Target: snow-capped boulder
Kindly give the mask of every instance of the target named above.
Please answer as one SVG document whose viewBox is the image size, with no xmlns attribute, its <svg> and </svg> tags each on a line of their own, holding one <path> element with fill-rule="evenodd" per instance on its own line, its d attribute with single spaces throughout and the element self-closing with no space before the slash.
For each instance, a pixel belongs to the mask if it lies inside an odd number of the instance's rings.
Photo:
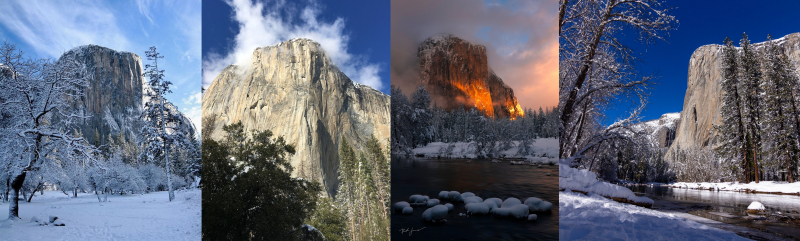
<svg viewBox="0 0 800 241">
<path fill-rule="evenodd" d="M 470 203 L 466 204 L 465 208 L 467 209 L 468 214 L 475 215 L 475 214 L 479 214 L 483 215 L 488 214 L 491 208 L 488 203 L 484 203 L 483 202 L 479 203 Z"/>
<path fill-rule="evenodd" d="M 542 212 L 551 211 L 552 205 L 552 203 L 533 197 L 529 197 L 524 203 L 525 205 L 529 206 L 530 212 Z"/>
<path fill-rule="evenodd" d="M 537 215 L 535 214 L 531 214 L 528 216 L 528 220 L 530 221 L 534 221 L 537 220 Z"/>
<path fill-rule="evenodd" d="M 477 196 L 473 193 L 471 192 L 465 192 L 461 194 L 464 199 L 466 200 L 466 198 L 471 197 Z"/>
<path fill-rule="evenodd" d="M 502 205 L 503 201 L 501 199 L 497 198 L 489 198 L 485 200 L 485 202 L 488 201 L 494 202 L 496 207 L 500 207 Z"/>
<path fill-rule="evenodd" d="M 453 201 L 458 202 L 462 202 L 464 201 L 463 197 L 459 192 L 455 191 L 450 191 L 448 195 L 448 198 Z"/>
<path fill-rule="evenodd" d="M 395 203 L 394 208 L 396 212 L 402 212 L 406 207 L 410 207 L 410 205 L 409 203 L 404 201 L 400 201 L 400 202 Z"/>
<path fill-rule="evenodd" d="M 755 201 L 748 206 L 746 213 L 751 213 L 753 214 L 762 212 L 766 210 L 765 206 L 762 203 Z"/>
<path fill-rule="evenodd" d="M 446 200 L 449 198 L 449 191 L 441 191 L 438 196 L 439 199 Z"/>
<path fill-rule="evenodd" d="M 440 201 L 437 199 L 431 199 L 427 201 L 427 205 L 428 207 L 432 207 L 438 205 L 439 205 Z"/>
<path fill-rule="evenodd" d="M 477 196 L 470 196 L 472 197 L 468 197 L 464 198 L 464 203 L 468 203 L 466 204 L 473 203 L 482 203 L 484 200 L 481 198 Z"/>
<path fill-rule="evenodd" d="M 420 204 L 424 205 L 428 203 L 429 197 L 428 196 L 418 195 L 420 194 L 416 194 L 411 196 L 410 195 L 409 201 L 410 199 L 411 203 L 419 205 Z"/>
<path fill-rule="evenodd" d="M 443 204 L 448 208 L 448 212 L 453 210 L 454 208 L 454 206 L 452 204 L 448 203 L 447 204 Z"/>
<path fill-rule="evenodd" d="M 523 204 L 519 204 L 508 208 L 497 208 L 492 210 L 495 215 L 503 217 L 512 217 L 521 219 L 529 216 L 529 207 Z"/>
<path fill-rule="evenodd" d="M 442 205 L 436 205 L 436 206 L 429 208 L 423 212 L 422 216 L 425 221 L 430 221 L 434 222 L 439 221 L 445 218 L 448 212 L 448 208 L 446 206 Z"/>
<path fill-rule="evenodd" d="M 402 214 L 412 214 L 413 212 L 413 208 L 411 207 L 406 207 L 402 209 Z"/>
<path fill-rule="evenodd" d="M 500 206 L 502 208 L 509 208 L 523 203 L 519 200 L 519 199 L 511 197 L 509 199 L 508 197 L 505 201 L 504 200 Z"/>
</svg>

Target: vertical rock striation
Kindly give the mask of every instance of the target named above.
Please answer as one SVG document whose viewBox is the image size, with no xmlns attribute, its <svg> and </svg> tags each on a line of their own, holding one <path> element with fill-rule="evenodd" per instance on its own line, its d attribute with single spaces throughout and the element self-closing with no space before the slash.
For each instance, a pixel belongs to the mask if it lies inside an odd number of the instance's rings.
<svg viewBox="0 0 800 241">
<path fill-rule="evenodd" d="M 290 163 L 294 168 L 292 176 L 321 181 L 329 196 L 334 196 L 338 185 L 339 145 L 343 137 L 359 151 L 365 151 L 367 141 L 372 134 L 383 143 L 388 141 L 390 133 L 390 97 L 379 91 L 352 81 L 334 65 L 320 44 L 308 39 L 292 39 L 277 45 L 258 48 L 253 52 L 250 66 L 229 65 L 218 75 L 203 95 L 203 117 L 215 116 L 216 121 L 211 131 L 207 130 L 211 138 L 217 140 L 224 139 L 223 125 L 235 123 L 241 121 L 245 130 L 271 130 L 275 136 L 283 136 L 288 143 L 296 147 L 296 154 L 290 157 Z"/>
</svg>

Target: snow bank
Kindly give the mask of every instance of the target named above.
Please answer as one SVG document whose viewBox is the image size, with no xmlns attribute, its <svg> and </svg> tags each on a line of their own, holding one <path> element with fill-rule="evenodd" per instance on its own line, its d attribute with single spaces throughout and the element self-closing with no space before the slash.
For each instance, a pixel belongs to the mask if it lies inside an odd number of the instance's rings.
<svg viewBox="0 0 800 241">
<path fill-rule="evenodd" d="M 590 194 L 594 193 L 611 198 L 622 198 L 636 203 L 653 204 L 653 200 L 646 197 L 640 197 L 635 195 L 632 191 L 627 188 L 606 182 L 599 181 L 595 174 L 585 169 L 581 169 L 581 170 L 569 167 L 569 166 L 563 158 L 559 166 L 559 189 L 564 190 L 569 190 L 585 192 Z"/>
<path fill-rule="evenodd" d="M 436 205 L 436 206 L 429 208 L 423 212 L 422 216 L 425 221 L 430 221 L 434 222 L 439 221 L 445 218 L 447 214 L 449 209 L 446 206 L 442 205 Z"/>
<path fill-rule="evenodd" d="M 615 202 L 596 194 L 589 196 L 571 192 L 559 192 L 559 240 L 651 240 L 655 237 L 660 240 L 747 240 L 734 233 L 714 228 L 673 215 L 629 204 Z"/>
<path fill-rule="evenodd" d="M 532 197 L 530 197 L 523 203 L 528 206 L 530 210 L 530 212 L 541 212 L 550 211 L 552 207 L 552 203 L 545 201 L 542 200 L 538 198 Z"/>
<path fill-rule="evenodd" d="M 723 183 L 714 183 L 702 182 L 698 183 L 690 182 L 679 182 L 668 185 L 674 188 L 714 190 L 744 192 L 761 192 L 777 194 L 800 194 L 800 182 L 790 183 L 786 182 L 766 181 L 762 181 L 758 183 L 750 182 L 752 183 L 741 183 L 737 182 Z"/>
<path fill-rule="evenodd" d="M 410 207 L 410 205 L 409 203 L 404 201 L 400 201 L 400 202 L 395 203 L 394 208 L 396 212 L 402 212 L 406 207 Z"/>
</svg>

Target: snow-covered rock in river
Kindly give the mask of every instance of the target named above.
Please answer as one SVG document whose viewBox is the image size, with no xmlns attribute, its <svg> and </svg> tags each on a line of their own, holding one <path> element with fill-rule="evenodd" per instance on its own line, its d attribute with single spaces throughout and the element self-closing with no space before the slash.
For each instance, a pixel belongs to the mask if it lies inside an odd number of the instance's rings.
<svg viewBox="0 0 800 241">
<path fill-rule="evenodd" d="M 475 196 L 471 196 L 464 199 L 464 203 L 468 203 L 466 204 L 473 203 L 482 203 L 484 200 L 482 198 Z"/>
<path fill-rule="evenodd" d="M 402 201 L 395 203 L 394 208 L 394 210 L 397 212 L 402 212 L 406 207 L 410 207 L 410 205 L 409 203 L 404 201 Z"/>
<path fill-rule="evenodd" d="M 464 200 L 463 196 L 457 191 L 450 191 L 448 195 L 448 199 L 449 199 L 455 202 L 463 202 Z"/>
<path fill-rule="evenodd" d="M 765 206 L 761 203 L 756 201 L 753 201 L 748 207 L 746 211 L 748 213 L 757 213 L 762 212 L 766 210 Z"/>
<path fill-rule="evenodd" d="M 427 196 L 416 194 L 411 196 L 410 195 L 409 200 L 414 204 L 421 204 L 426 205 L 429 200 L 429 197 Z"/>
<path fill-rule="evenodd" d="M 469 203 L 465 205 L 465 207 L 470 215 L 478 214 L 483 215 L 488 214 L 491 209 L 492 211 L 492 205 L 489 203 L 479 202 L 481 203 Z"/>
<path fill-rule="evenodd" d="M 447 203 L 448 204 L 444 204 L 448 209 L 448 211 L 452 211 L 454 208 L 453 204 Z"/>
<path fill-rule="evenodd" d="M 436 205 L 436 206 L 429 208 L 423 212 L 422 216 L 425 221 L 439 221 L 445 218 L 447 214 L 449 209 L 446 206 L 442 205 Z"/>
<path fill-rule="evenodd" d="M 406 207 L 402 209 L 402 214 L 412 214 L 413 212 L 413 208 L 411 207 Z"/>
<path fill-rule="evenodd" d="M 526 205 L 522 204 L 518 204 L 511 207 L 506 207 L 496 208 L 491 211 L 496 215 L 504 217 L 512 217 L 521 219 L 523 218 L 527 218 L 529 214 L 529 207 Z"/>
<path fill-rule="evenodd" d="M 439 195 L 438 193 L 438 198 L 441 199 L 445 200 L 449 199 L 449 191 L 440 191 Z"/>
<path fill-rule="evenodd" d="M 502 208 L 507 208 L 512 207 L 523 203 L 519 200 L 519 199 L 511 197 L 509 199 L 508 197 L 505 201 L 504 200 L 500 206 Z"/>
<path fill-rule="evenodd" d="M 427 205 L 428 207 L 432 207 L 438 205 L 439 205 L 440 201 L 437 199 L 431 199 L 427 201 Z"/>
<path fill-rule="evenodd" d="M 271 130 L 275 136 L 284 136 L 286 143 L 295 145 L 296 153 L 288 158 L 293 168 L 292 176 L 320 181 L 329 196 L 334 196 L 338 185 L 339 155 L 338 151 L 343 137 L 357 151 L 366 151 L 366 143 L 372 134 L 382 143 L 390 137 L 390 96 L 365 85 L 358 85 L 336 67 L 328 54 L 315 40 L 301 39 L 292 39 L 276 45 L 257 48 L 253 51 L 251 62 L 245 65 L 231 65 L 219 73 L 203 95 L 202 113 L 204 118 L 214 116 L 216 121 L 209 132 L 209 137 L 216 140 L 224 139 L 223 125 L 241 121 L 246 131 L 255 131 Z"/>
<path fill-rule="evenodd" d="M 528 206 L 530 210 L 530 212 L 543 212 L 550 211 L 552 208 L 552 203 L 548 202 L 549 201 L 544 201 L 538 198 L 532 197 L 530 197 L 523 203 Z"/>
<path fill-rule="evenodd" d="M 496 207 L 500 207 L 502 205 L 503 201 L 501 199 L 497 198 L 489 198 L 484 201 L 485 202 L 494 202 Z"/>
<path fill-rule="evenodd" d="M 537 215 L 535 214 L 531 214 L 528 216 L 528 220 L 530 221 L 534 221 L 537 220 Z"/>
</svg>

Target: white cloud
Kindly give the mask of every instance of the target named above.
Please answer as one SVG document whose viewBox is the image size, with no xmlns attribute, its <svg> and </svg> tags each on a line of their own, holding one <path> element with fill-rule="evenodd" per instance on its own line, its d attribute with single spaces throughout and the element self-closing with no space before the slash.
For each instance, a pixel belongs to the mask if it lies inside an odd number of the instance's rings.
<svg viewBox="0 0 800 241">
<path fill-rule="evenodd" d="M 367 62 L 363 57 L 354 55 L 349 52 L 347 46 L 349 38 L 345 31 L 345 19 L 338 18 L 332 22 L 322 22 L 319 18 L 322 7 L 312 0 L 298 12 L 296 7 L 281 0 L 254 3 L 250 0 L 230 0 L 226 2 L 233 8 L 233 20 L 239 24 L 239 31 L 235 37 L 232 47 L 227 54 L 209 53 L 204 56 L 203 67 L 203 87 L 207 88 L 218 74 L 227 66 L 233 64 L 249 67 L 253 50 L 259 47 L 274 45 L 292 38 L 309 38 L 319 43 L 339 68 L 354 81 L 371 86 L 377 89 L 381 89 L 383 84 L 377 74 L 380 70 L 380 65 Z"/>
<path fill-rule="evenodd" d="M 9 33 L 16 36 L 34 49 L 38 54 L 51 57 L 58 57 L 64 52 L 77 46 L 89 43 L 106 43 L 106 47 L 117 49 L 127 49 L 129 41 L 118 27 L 114 12 L 102 2 L 96 1 L 35 1 L 14 0 L 6 2 L 0 9 L 0 22 Z"/>
<path fill-rule="evenodd" d="M 202 95 L 200 91 L 197 91 L 190 94 L 189 97 L 182 99 L 183 103 L 186 105 L 200 105 L 201 103 Z"/>
</svg>

